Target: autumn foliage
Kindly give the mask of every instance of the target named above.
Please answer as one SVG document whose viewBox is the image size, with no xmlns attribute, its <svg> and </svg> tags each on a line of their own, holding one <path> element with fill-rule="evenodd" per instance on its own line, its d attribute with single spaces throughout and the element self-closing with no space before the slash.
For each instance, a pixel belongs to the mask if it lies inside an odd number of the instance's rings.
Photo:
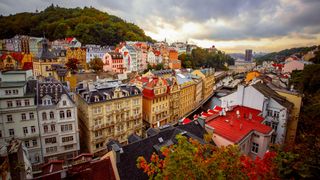
<svg viewBox="0 0 320 180">
<path fill-rule="evenodd" d="M 153 153 L 149 162 L 143 157 L 139 157 L 137 160 L 137 167 L 147 173 L 150 179 L 254 179 L 252 180 L 261 179 L 279 179 L 278 172 L 278 167 L 279 161 L 276 161 L 277 155 L 275 151 L 266 153 L 262 159 L 258 158 L 254 159 L 254 160 L 247 156 L 242 154 L 237 146 L 217 147 L 210 144 L 200 144 L 197 140 L 188 139 L 184 136 L 178 135 L 177 137 L 178 143 L 169 147 L 163 147 L 161 150 L 162 154 L 160 155 Z"/>
</svg>

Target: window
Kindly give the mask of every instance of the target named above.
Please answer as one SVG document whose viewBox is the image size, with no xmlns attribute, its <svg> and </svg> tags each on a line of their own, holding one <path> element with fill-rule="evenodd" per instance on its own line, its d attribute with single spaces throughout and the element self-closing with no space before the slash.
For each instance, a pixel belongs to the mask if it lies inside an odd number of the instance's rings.
<svg viewBox="0 0 320 180">
<path fill-rule="evenodd" d="M 23 142 L 25 143 L 25 147 L 30 147 L 29 141 L 28 141 Z"/>
<path fill-rule="evenodd" d="M 48 131 L 48 127 L 49 126 L 45 125 L 43 127 L 45 133 L 49 132 Z"/>
<path fill-rule="evenodd" d="M 272 121 L 271 126 L 275 131 L 277 131 L 278 123 L 274 122 L 273 123 Z"/>
<path fill-rule="evenodd" d="M 62 142 L 66 142 L 73 141 L 73 136 L 70 136 L 66 137 L 62 137 Z"/>
<path fill-rule="evenodd" d="M 30 105 L 30 101 L 28 100 L 23 101 L 25 102 L 25 106 L 29 106 Z"/>
<path fill-rule="evenodd" d="M 66 107 L 67 103 L 64 99 L 63 104 L 64 107 L 65 105 Z"/>
<path fill-rule="evenodd" d="M 107 113 L 108 112 L 111 111 L 111 105 L 107 105 L 106 108 Z"/>
<path fill-rule="evenodd" d="M 252 135 L 256 138 L 260 138 L 260 136 L 256 134 L 254 134 Z"/>
<path fill-rule="evenodd" d="M 17 90 L 13 90 L 13 94 L 16 95 L 18 94 L 18 90 L 16 89 Z"/>
<path fill-rule="evenodd" d="M 274 115 L 272 115 L 276 118 L 279 118 L 279 112 L 278 111 L 274 111 Z"/>
<path fill-rule="evenodd" d="M 28 114 L 30 115 L 29 116 L 30 120 L 34 119 L 34 113 L 32 112 Z"/>
<path fill-rule="evenodd" d="M 11 90 L 5 90 L 5 95 L 11 95 Z"/>
<path fill-rule="evenodd" d="M 53 123 L 51 126 L 51 131 L 54 132 L 55 132 L 55 125 Z"/>
<path fill-rule="evenodd" d="M 56 137 L 52 137 L 50 138 L 45 138 L 45 144 L 53 144 L 57 142 L 56 139 Z"/>
<path fill-rule="evenodd" d="M 67 110 L 67 117 L 69 117 L 70 119 L 71 115 L 71 111 L 69 110 Z"/>
<path fill-rule="evenodd" d="M 98 131 L 95 131 L 95 137 L 103 136 L 102 135 L 102 130 Z"/>
<path fill-rule="evenodd" d="M 33 147 L 36 147 L 37 145 L 37 140 L 35 139 L 32 140 Z"/>
<path fill-rule="evenodd" d="M 10 136 L 14 136 L 15 135 L 14 130 L 15 129 L 9 129 L 9 134 Z"/>
<path fill-rule="evenodd" d="M 251 151 L 255 153 L 258 153 L 259 149 L 259 144 L 253 142 L 252 145 L 252 147 Z"/>
<path fill-rule="evenodd" d="M 31 132 L 34 133 L 36 132 L 35 126 L 31 126 Z"/>
<path fill-rule="evenodd" d="M 54 114 L 51 110 L 50 115 L 50 119 L 54 119 Z"/>
<path fill-rule="evenodd" d="M 7 115 L 7 122 L 13 122 L 12 115 Z"/>
<path fill-rule="evenodd" d="M 93 108 L 93 113 L 96 114 L 100 114 L 102 112 L 102 108 L 100 107 L 95 107 L 97 108 Z"/>
<path fill-rule="evenodd" d="M 59 114 L 60 112 L 60 119 L 64 119 L 65 117 L 64 111 L 60 111 Z"/>
<path fill-rule="evenodd" d="M 50 147 L 46 148 L 46 152 L 48 153 L 52 153 L 57 152 L 57 146 L 53 146 L 55 147 Z"/>
<path fill-rule="evenodd" d="M 61 132 L 70 131 L 72 131 L 72 124 L 68 124 L 64 125 L 61 125 Z"/>
<path fill-rule="evenodd" d="M 43 120 L 47 120 L 47 116 L 46 112 L 43 112 L 42 114 L 42 118 Z"/>
<path fill-rule="evenodd" d="M 73 144 L 69 145 L 64 146 L 64 149 L 67 150 L 73 149 Z"/>
<path fill-rule="evenodd" d="M 28 128 L 27 127 L 23 127 L 23 131 L 25 135 L 28 134 Z"/>
<path fill-rule="evenodd" d="M 7 107 L 12 107 L 13 105 L 12 101 L 7 101 Z"/>
<path fill-rule="evenodd" d="M 2 131 L 0 129 L 0 139 L 2 136 Z"/>
<path fill-rule="evenodd" d="M 39 155 L 35 155 L 34 160 L 35 158 L 35 162 L 39 162 L 40 160 L 40 159 Z"/>
<path fill-rule="evenodd" d="M 24 120 L 26 120 L 26 114 L 24 113 L 21 114 L 21 119 Z"/>
<path fill-rule="evenodd" d="M 21 100 L 16 100 L 16 105 L 17 107 L 21 107 Z"/>
</svg>

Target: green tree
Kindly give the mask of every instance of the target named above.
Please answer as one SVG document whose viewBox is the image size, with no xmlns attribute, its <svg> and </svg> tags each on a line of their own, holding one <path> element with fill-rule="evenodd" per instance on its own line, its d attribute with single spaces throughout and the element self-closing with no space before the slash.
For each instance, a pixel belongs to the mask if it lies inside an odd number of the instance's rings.
<svg viewBox="0 0 320 180">
<path fill-rule="evenodd" d="M 102 71 L 103 69 L 103 62 L 100 58 L 96 57 L 94 58 L 89 62 L 90 68 L 96 72 Z"/>
</svg>

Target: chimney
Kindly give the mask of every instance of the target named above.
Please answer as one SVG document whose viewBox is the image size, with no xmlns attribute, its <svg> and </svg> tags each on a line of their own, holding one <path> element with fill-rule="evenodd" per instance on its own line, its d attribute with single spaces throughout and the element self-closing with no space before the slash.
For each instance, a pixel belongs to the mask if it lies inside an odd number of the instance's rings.
<svg viewBox="0 0 320 180">
<path fill-rule="evenodd" d="M 112 150 L 115 151 L 116 155 L 116 162 L 119 163 L 120 161 L 120 155 L 122 147 L 121 149 L 118 145 L 119 144 L 112 144 Z"/>
<path fill-rule="evenodd" d="M 249 113 L 249 120 L 252 120 L 252 115 L 253 114 Z"/>
<path fill-rule="evenodd" d="M 240 123 L 240 130 L 242 130 L 243 125 L 244 124 Z"/>
</svg>

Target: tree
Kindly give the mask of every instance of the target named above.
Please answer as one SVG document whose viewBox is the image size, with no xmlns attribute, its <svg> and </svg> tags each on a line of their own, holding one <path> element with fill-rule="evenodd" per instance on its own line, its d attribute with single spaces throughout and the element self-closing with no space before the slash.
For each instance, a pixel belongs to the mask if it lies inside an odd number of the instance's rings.
<svg viewBox="0 0 320 180">
<path fill-rule="evenodd" d="M 77 71 L 78 69 L 79 61 L 77 59 L 73 58 L 67 60 L 69 61 L 66 63 L 67 68 L 73 72 Z"/>
<path fill-rule="evenodd" d="M 217 147 L 210 144 L 200 144 L 197 140 L 188 139 L 181 135 L 176 136 L 178 143 L 169 147 L 163 147 L 161 150 L 162 154 L 160 156 L 154 153 L 151 157 L 148 163 L 143 156 L 137 159 L 137 167 L 143 170 L 152 179 L 277 179 L 279 174 L 278 165 L 285 159 L 278 157 L 276 152 L 274 151 L 266 153 L 263 159 L 257 158 L 254 160 L 242 154 L 237 146 Z"/>
<path fill-rule="evenodd" d="M 96 57 L 92 59 L 89 64 L 91 69 L 92 69 L 96 72 L 104 70 L 103 69 L 103 62 L 100 58 Z"/>
</svg>

